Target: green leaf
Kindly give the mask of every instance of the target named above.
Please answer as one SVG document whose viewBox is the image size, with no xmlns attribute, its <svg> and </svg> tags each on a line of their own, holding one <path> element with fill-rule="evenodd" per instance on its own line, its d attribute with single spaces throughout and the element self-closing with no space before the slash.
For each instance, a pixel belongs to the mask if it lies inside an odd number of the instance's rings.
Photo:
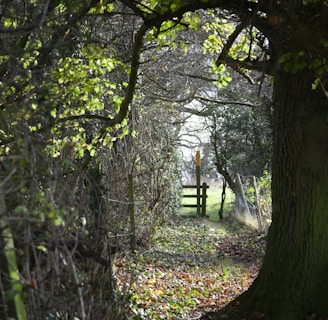
<svg viewBox="0 0 328 320">
<path fill-rule="evenodd" d="M 90 152 L 90 156 L 93 157 L 95 156 L 96 152 L 96 150 L 95 149 L 91 149 Z"/>
<path fill-rule="evenodd" d="M 48 253 L 48 251 L 46 247 L 42 245 L 40 245 L 36 246 L 37 249 L 45 253 Z"/>
<path fill-rule="evenodd" d="M 129 129 L 127 126 L 123 128 L 123 134 L 124 136 L 128 135 L 129 131 Z"/>
<path fill-rule="evenodd" d="M 78 154 L 80 158 L 83 158 L 84 156 L 84 150 L 85 149 L 81 148 L 78 150 Z"/>
<path fill-rule="evenodd" d="M 64 225 L 64 220 L 59 216 L 57 216 L 54 220 L 54 224 L 55 226 L 59 226 Z"/>
<path fill-rule="evenodd" d="M 29 211 L 28 210 L 26 206 L 22 205 L 19 205 L 14 209 L 15 213 L 20 214 L 28 214 Z"/>
</svg>

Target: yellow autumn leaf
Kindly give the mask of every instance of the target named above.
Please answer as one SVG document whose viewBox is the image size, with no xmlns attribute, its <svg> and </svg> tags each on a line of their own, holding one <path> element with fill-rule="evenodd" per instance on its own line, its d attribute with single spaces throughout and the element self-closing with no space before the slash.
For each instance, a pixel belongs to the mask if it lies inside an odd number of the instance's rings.
<svg viewBox="0 0 328 320">
<path fill-rule="evenodd" d="M 165 294 L 163 290 L 159 289 L 155 289 L 154 292 L 154 294 L 159 295 L 161 296 Z"/>
<path fill-rule="evenodd" d="M 154 278 L 152 278 L 148 280 L 148 284 L 155 284 L 156 283 L 156 279 Z"/>
</svg>

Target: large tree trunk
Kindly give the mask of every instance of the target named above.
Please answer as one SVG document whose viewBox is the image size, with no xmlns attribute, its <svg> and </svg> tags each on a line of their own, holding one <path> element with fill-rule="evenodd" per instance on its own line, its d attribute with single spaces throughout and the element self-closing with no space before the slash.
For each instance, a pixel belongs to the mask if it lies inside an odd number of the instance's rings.
<svg viewBox="0 0 328 320">
<path fill-rule="evenodd" d="M 273 206 L 272 223 L 268 235 L 267 250 L 259 276 L 248 291 L 240 297 L 241 305 L 249 309 L 261 311 L 275 319 L 302 319 L 307 314 L 315 314 L 321 316 L 328 316 L 328 182 L 328 100 L 323 92 L 311 90 L 311 84 L 315 79 L 308 70 L 296 73 L 288 73 L 283 70 L 283 66 L 279 66 L 275 79 L 275 91 L 274 100 L 275 114 L 272 194 Z"/>
</svg>

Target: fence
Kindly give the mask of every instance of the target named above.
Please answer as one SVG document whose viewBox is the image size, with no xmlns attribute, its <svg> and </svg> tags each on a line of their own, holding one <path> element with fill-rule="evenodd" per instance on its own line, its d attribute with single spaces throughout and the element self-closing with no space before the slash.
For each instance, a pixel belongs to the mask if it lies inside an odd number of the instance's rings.
<svg viewBox="0 0 328 320">
<path fill-rule="evenodd" d="M 182 197 L 185 198 L 196 198 L 196 204 L 182 204 L 183 207 L 192 207 L 197 208 L 197 216 L 200 216 L 205 217 L 206 215 L 206 202 L 207 196 L 206 191 L 209 186 L 205 183 L 204 182 L 201 186 L 193 185 L 182 185 L 183 189 L 196 189 L 196 194 L 183 194 Z"/>
</svg>

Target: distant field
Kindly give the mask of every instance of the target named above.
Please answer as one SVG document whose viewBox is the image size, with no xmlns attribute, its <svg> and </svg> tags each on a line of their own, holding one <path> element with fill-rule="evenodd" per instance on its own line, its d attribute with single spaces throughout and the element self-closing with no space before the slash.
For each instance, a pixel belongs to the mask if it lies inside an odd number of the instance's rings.
<svg viewBox="0 0 328 320">
<path fill-rule="evenodd" d="M 207 193 L 208 197 L 207 198 L 206 213 L 211 221 L 218 221 L 218 211 L 220 207 L 222 187 L 217 184 L 213 184 L 207 189 Z M 224 209 L 224 216 L 226 217 L 233 208 L 234 200 L 234 195 L 228 187 L 226 190 L 226 197 Z M 186 208 L 182 207 L 181 214 L 187 216 L 196 216 L 197 210 L 196 208 Z M 196 204 L 196 198 L 182 198 L 181 201 L 182 204 Z M 196 189 L 183 189 L 183 194 L 196 194 Z"/>
</svg>

